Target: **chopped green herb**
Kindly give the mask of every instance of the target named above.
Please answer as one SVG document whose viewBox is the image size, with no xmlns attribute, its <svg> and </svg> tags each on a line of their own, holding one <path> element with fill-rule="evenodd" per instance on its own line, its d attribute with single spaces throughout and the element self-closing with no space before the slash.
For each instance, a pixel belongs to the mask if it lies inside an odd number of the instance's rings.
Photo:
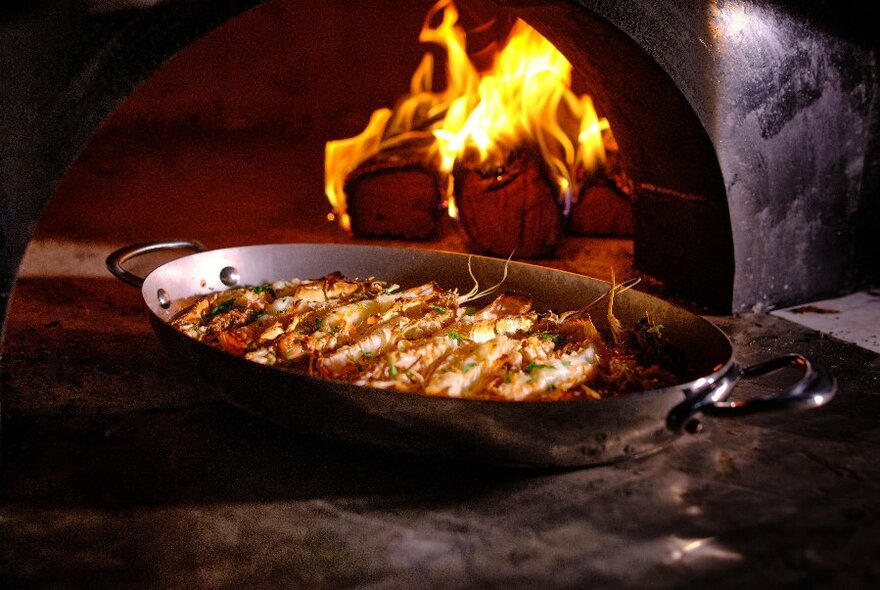
<svg viewBox="0 0 880 590">
<path fill-rule="evenodd" d="M 562 360 L 564 361 L 561 361 L 562 365 L 567 367 L 571 365 L 571 361 L 566 360 Z"/>
<path fill-rule="evenodd" d="M 395 364 L 394 359 L 392 355 L 388 355 L 389 371 L 390 376 L 394 377 L 398 377 L 398 370 Z"/>
<path fill-rule="evenodd" d="M 229 299 L 219 304 L 209 311 L 208 315 L 213 316 L 222 313 L 228 312 L 232 307 L 234 305 L 235 299 Z"/>
<path fill-rule="evenodd" d="M 410 382 L 414 382 L 416 381 L 415 376 L 413 373 L 409 372 L 408 371 L 405 375 Z"/>
<path fill-rule="evenodd" d="M 540 364 L 536 362 L 532 361 L 524 368 L 525 372 L 530 373 L 536 369 L 545 368 L 553 368 L 553 366 L 548 364 Z"/>
<path fill-rule="evenodd" d="M 259 294 L 263 292 L 269 292 L 274 298 L 275 294 L 274 291 L 270 284 L 266 283 L 261 285 L 250 287 L 249 290 L 256 294 Z"/>
<path fill-rule="evenodd" d="M 445 315 L 449 313 L 449 309 L 445 307 L 436 305 L 432 305 L 431 308 L 433 310 L 441 315 Z"/>
<path fill-rule="evenodd" d="M 450 331 L 447 335 L 449 338 L 459 343 L 463 342 L 463 338 L 458 332 L 454 331 Z"/>
<path fill-rule="evenodd" d="M 648 333 L 660 335 L 660 331 L 665 327 L 661 324 L 657 324 L 647 330 Z"/>
<path fill-rule="evenodd" d="M 330 328 L 330 332 L 334 334 L 339 332 L 341 331 L 341 327 L 339 326 L 331 326 Z"/>
<path fill-rule="evenodd" d="M 323 319 L 319 317 L 315 319 L 315 328 L 316 330 L 320 330 L 323 322 Z"/>
<path fill-rule="evenodd" d="M 556 346 L 561 346 L 565 341 L 564 337 L 560 335 L 547 332 L 540 333 L 540 338 L 545 341 L 552 340 Z"/>
<path fill-rule="evenodd" d="M 476 308 L 473 306 L 469 306 L 465 307 L 465 315 L 469 316 L 473 316 L 476 312 Z"/>
<path fill-rule="evenodd" d="M 462 366 L 462 371 L 465 373 L 469 372 L 472 368 L 473 369 L 476 363 L 471 361 L 464 364 L 463 368 Z"/>
<path fill-rule="evenodd" d="M 372 358 L 373 354 L 373 352 L 369 351 L 361 351 L 361 357 L 368 358 Z"/>
<path fill-rule="evenodd" d="M 512 381 L 513 377 L 514 376 L 510 373 L 505 373 L 504 377 L 504 381 L 505 383 L 509 383 Z"/>
</svg>

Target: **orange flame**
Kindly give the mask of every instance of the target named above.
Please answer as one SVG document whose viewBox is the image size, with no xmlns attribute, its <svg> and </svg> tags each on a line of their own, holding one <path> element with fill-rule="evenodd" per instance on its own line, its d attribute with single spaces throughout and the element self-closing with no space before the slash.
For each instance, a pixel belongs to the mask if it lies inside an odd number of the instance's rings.
<svg viewBox="0 0 880 590">
<path fill-rule="evenodd" d="M 381 136 L 392 113 L 390 109 L 380 109 L 373 112 L 366 129 L 360 134 L 352 138 L 330 142 L 325 145 L 325 191 L 342 228 L 348 231 L 351 227 L 350 218 L 347 212 L 347 202 L 344 190 L 344 180 L 348 173 L 360 162 L 379 152 L 381 145 Z"/>
<path fill-rule="evenodd" d="M 571 89 L 571 65 L 553 45 L 522 20 L 517 20 L 492 67 L 486 72 L 479 73 L 466 53 L 465 31 L 458 24 L 458 12 L 452 0 L 440 0 L 428 13 L 419 37 L 420 41 L 439 45 L 446 53 L 446 90 L 434 93 L 432 86 L 434 64 L 432 55 L 428 52 L 412 77 L 409 94 L 391 111 L 384 109 L 375 111 L 365 131 L 354 138 L 328 142 L 326 149 L 325 182 L 327 195 L 343 227 L 348 228 L 343 187 L 346 176 L 361 162 L 379 152 L 416 134 L 432 133 L 435 140 L 430 146 L 426 159 L 439 155 L 439 170 L 447 179 L 448 211 L 454 217 L 456 213 L 451 172 L 456 161 L 475 153 L 480 163 L 504 163 L 505 155 L 518 146 L 529 144 L 537 146 L 559 188 L 560 202 L 567 214 L 580 185 L 605 165 L 604 136 L 610 134 L 607 120 L 598 117 L 589 96 L 576 96 Z M 441 13 L 438 25 L 431 25 Z"/>
</svg>

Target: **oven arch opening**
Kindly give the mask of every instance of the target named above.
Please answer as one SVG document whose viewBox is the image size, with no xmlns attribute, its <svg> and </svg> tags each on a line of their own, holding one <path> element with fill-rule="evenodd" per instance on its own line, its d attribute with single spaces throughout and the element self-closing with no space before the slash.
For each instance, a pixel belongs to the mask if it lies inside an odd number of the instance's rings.
<svg viewBox="0 0 880 590">
<path fill-rule="evenodd" d="M 267 2 L 193 44 L 126 97 L 121 107 L 101 123 L 98 139 L 116 127 L 139 124 L 148 127 L 179 125 L 199 134 L 201 126 L 248 130 L 260 126 L 293 127 L 294 132 L 331 138 L 359 131 L 349 123 L 361 126 L 369 110 L 393 103 L 405 90 L 408 77 L 427 46 L 416 41 L 420 21 L 431 2 L 393 14 L 385 2 L 349 13 L 358 26 L 346 25 L 336 6 L 298 10 L 283 2 Z M 722 216 L 705 214 L 726 211 L 716 205 L 721 184 L 716 162 L 704 132 L 673 84 L 659 66 L 611 24 L 587 11 L 578 10 L 572 27 L 567 14 L 556 15 L 556 20 L 543 28 L 574 64 L 576 82 L 585 87 L 612 120 L 616 137 L 626 145 L 622 158 L 626 172 L 635 171 L 635 256 L 637 269 L 661 280 L 669 291 L 709 304 L 715 311 L 729 311 L 732 274 L 728 221 Z M 335 52 L 351 54 L 360 42 L 353 40 L 334 46 L 329 31 L 340 29 L 334 36 L 370 38 L 375 45 L 393 45 L 393 35 L 408 49 L 380 52 L 368 57 L 371 72 L 359 77 L 339 57 L 328 59 L 325 54 Z M 528 22 L 546 19 L 541 10 L 535 16 L 525 7 L 502 8 L 491 2 L 458 2 L 471 23 L 485 19 L 522 17 Z M 298 82 L 288 75 L 266 83 L 245 77 L 236 61 L 254 61 L 253 70 L 266 73 L 273 59 L 279 68 L 299 69 L 304 81 Z M 285 88 L 273 98 L 271 84 L 312 86 L 310 97 L 299 88 Z M 338 103 L 335 116 L 312 103 L 322 102 Z M 280 21 L 266 37 L 259 39 L 261 26 Z M 318 64 L 303 68 L 285 52 Z M 230 82 L 217 84 L 224 67 L 231 71 Z M 211 94 L 238 94 L 229 99 L 212 102 Z M 236 47 L 250 46 L 253 51 L 242 60 Z M 320 30 L 300 25 L 302 21 L 324 23 Z M 289 101 L 288 121 L 279 113 Z M 308 198 L 314 199 L 320 192 L 313 184 Z M 178 108 L 183 112 L 176 121 L 169 112 Z M 70 183 L 66 177 L 58 189 L 63 192 Z M 242 104 L 254 100 L 250 114 Z M 255 86 L 258 91 L 243 91 L 240 86 Z M 383 21 L 393 33 L 381 32 Z M 676 119 L 676 125 L 663 124 L 665 119 Z M 143 211 L 147 202 L 132 207 Z M 586 35 L 598 39 L 585 44 Z M 711 252 L 711 263 L 706 263 L 706 252 Z M 615 96 L 625 96 L 616 106 Z M 648 98 L 654 105 L 645 109 Z M 602 74 L 607 67 L 616 71 Z"/>
<path fill-rule="evenodd" d="M 631 138 L 622 141 L 633 147 L 626 166 L 643 184 L 636 207 L 641 211 L 637 225 L 636 263 L 660 276 L 664 265 L 694 269 L 685 279 L 724 293 L 718 299 L 726 309 L 742 310 L 758 304 L 773 305 L 786 300 L 780 292 L 762 293 L 767 255 L 753 259 L 750 251 L 738 249 L 735 264 L 733 242 L 740 244 L 748 230 L 740 219 L 730 238 L 732 204 L 724 193 L 736 179 L 723 179 L 719 169 L 729 170 L 730 151 L 715 151 L 720 136 L 704 103 L 716 97 L 696 96 L 702 91 L 713 92 L 719 88 L 670 64 L 683 42 L 664 34 L 661 26 L 654 44 L 633 26 L 640 24 L 647 29 L 666 20 L 683 19 L 698 29 L 707 27 L 703 3 L 693 2 L 693 10 L 681 14 L 662 8 L 642 11 L 640 22 L 629 12 L 594 1 L 533 3 L 510 0 L 502 3 L 546 34 L 587 75 L 607 61 L 632 60 L 656 77 L 658 93 L 650 93 L 652 101 L 665 101 L 669 110 L 681 113 L 676 130 L 684 140 L 703 146 L 690 153 L 701 165 L 662 151 L 648 160 L 636 158 L 642 143 Z M 123 1 L 91 3 L 92 12 L 63 3 L 21 26 L 34 35 L 5 36 L 5 45 L 13 38 L 25 55 L 36 55 L 50 38 L 59 54 L 46 53 L 45 63 L 25 60 L 9 71 L 33 79 L 35 66 L 43 66 L 40 91 L 46 96 L 24 107 L 12 104 L 10 136 L 23 138 L 12 155 L 16 176 L 3 193 L 4 222 L 0 228 L 2 243 L 0 298 L 5 311 L 22 255 L 55 185 L 100 123 L 139 84 L 176 53 L 222 23 L 259 3 L 253 0 L 189 2 L 173 1 L 150 4 Z M 653 236 L 651 229 L 656 208 L 689 200 L 707 205 L 702 214 L 706 222 L 676 226 L 687 217 L 673 210 L 660 229 L 677 238 L 673 244 L 659 240 L 659 247 L 646 248 Z M 637 137 L 626 129 L 642 127 L 630 109 L 639 101 L 617 104 L 600 96 L 615 87 L 630 87 L 626 79 L 608 80 L 591 90 L 612 120 L 617 135 Z M 782 9 L 775 14 L 788 41 L 799 35 L 815 37 L 820 50 L 827 37 L 822 28 L 791 28 L 798 15 Z M 720 241 L 719 248 L 684 248 L 670 257 L 670 247 L 705 227 L 720 230 L 707 232 Z M 619 48 L 612 58 L 581 50 L 599 38 Z M 846 79 L 857 91 L 859 80 L 870 78 L 872 70 L 856 64 L 859 77 Z M 853 108 L 867 111 L 874 98 L 869 84 L 862 101 Z M 671 131 L 656 123 L 651 130 L 661 139 Z M 705 273 L 718 270 L 721 279 L 708 281 Z M 812 288 L 808 285 L 790 297 L 803 297 Z M 12 96 L 12 102 L 27 103 L 26 96 Z M 773 133 L 786 123 L 770 121 Z M 876 185 L 873 175 L 861 184 L 868 187 Z M 852 286 L 851 274 L 838 289 Z M 861 169 L 847 168 L 847 174 L 860 174 Z M 868 141 L 875 159 L 876 141 Z M 864 209 L 864 196 L 853 210 Z M 739 218 L 752 211 L 737 209 Z M 670 142 L 656 139 L 665 149 Z M 823 283 L 813 290 L 829 290 Z M 680 126 L 694 132 L 681 134 Z M 771 236 L 777 243 L 786 237 Z M 744 54 L 755 48 L 745 45 Z"/>
</svg>

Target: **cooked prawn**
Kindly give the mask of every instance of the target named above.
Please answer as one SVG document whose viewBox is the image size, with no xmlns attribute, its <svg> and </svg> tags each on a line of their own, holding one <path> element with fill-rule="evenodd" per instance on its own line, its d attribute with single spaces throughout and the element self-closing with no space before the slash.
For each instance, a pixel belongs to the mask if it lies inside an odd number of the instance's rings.
<svg viewBox="0 0 880 590">
<path fill-rule="evenodd" d="M 559 314 L 532 310 L 532 298 L 525 293 L 505 292 L 480 309 L 465 304 L 498 290 L 506 278 L 506 274 L 492 287 L 480 290 L 475 277 L 473 289 L 464 296 L 431 282 L 402 290 L 395 284 L 372 279 L 349 279 L 337 272 L 309 280 L 292 279 L 210 294 L 191 303 L 170 324 L 185 334 L 253 362 L 302 370 L 361 385 L 450 397 L 475 397 L 516 401 L 568 399 L 576 396 L 599 397 L 593 387 L 606 387 L 609 379 L 629 389 L 645 381 L 660 385 L 675 377 L 657 364 L 627 370 L 647 347 L 661 355 L 664 344 L 649 317 L 639 322 L 636 332 L 625 330 L 613 312 L 615 296 L 635 285 L 633 280 L 618 285 L 613 277 L 608 291 L 582 308 Z M 606 297 L 608 302 L 602 334 L 593 322 L 592 311 Z"/>
</svg>

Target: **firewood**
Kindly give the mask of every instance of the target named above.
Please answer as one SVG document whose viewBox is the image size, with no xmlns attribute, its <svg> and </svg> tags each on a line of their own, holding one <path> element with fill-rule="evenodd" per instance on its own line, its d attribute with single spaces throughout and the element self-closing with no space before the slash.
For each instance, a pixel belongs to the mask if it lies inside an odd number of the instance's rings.
<svg viewBox="0 0 880 590">
<path fill-rule="evenodd" d="M 620 192 L 609 182 L 603 180 L 584 188 L 577 201 L 572 208 L 569 221 L 569 231 L 576 234 L 602 236 L 631 236 L 633 232 L 633 218 L 631 202 L 628 197 Z"/>
<path fill-rule="evenodd" d="M 382 152 L 363 162 L 347 176 L 344 188 L 348 201 L 348 209 L 353 234 L 360 238 L 396 238 L 422 240 L 432 237 L 444 212 L 442 207 L 443 195 L 439 173 L 435 162 L 426 156 L 426 151 L 410 145 Z"/>
<path fill-rule="evenodd" d="M 543 256 L 552 251 L 563 233 L 563 215 L 558 203 L 558 191 L 538 151 L 530 149 L 519 149 L 509 153 L 503 165 L 474 164 L 466 160 L 456 164 L 453 171 L 455 196 L 461 225 L 472 242 L 482 250 L 495 255 L 528 258 Z"/>
</svg>

